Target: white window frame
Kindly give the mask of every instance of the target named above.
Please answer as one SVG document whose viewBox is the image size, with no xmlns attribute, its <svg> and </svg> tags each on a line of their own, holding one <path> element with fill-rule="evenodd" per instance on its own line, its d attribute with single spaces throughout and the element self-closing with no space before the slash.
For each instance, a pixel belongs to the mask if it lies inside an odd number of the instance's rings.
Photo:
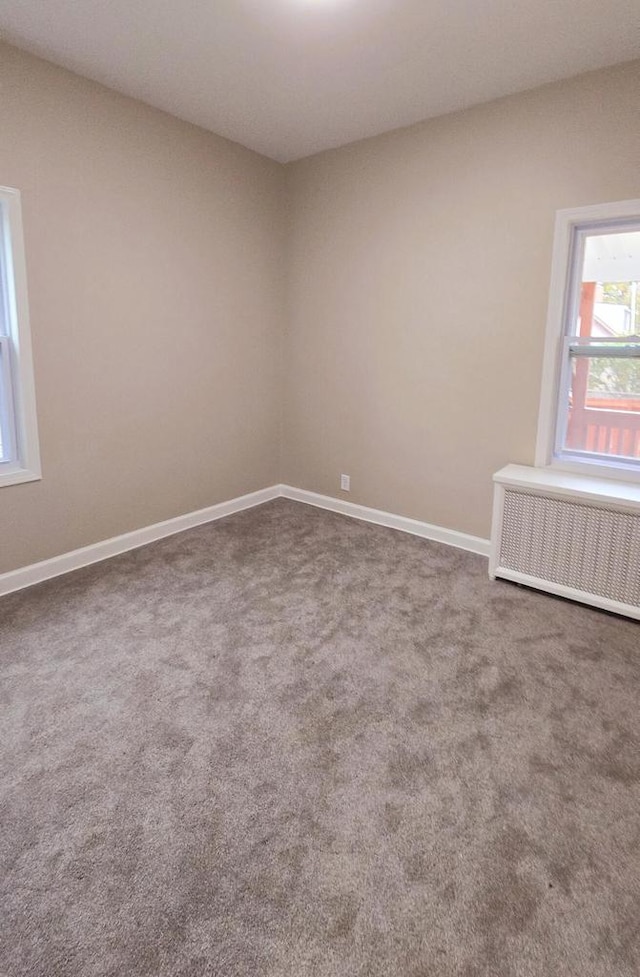
<svg viewBox="0 0 640 977">
<path fill-rule="evenodd" d="M 579 294 L 577 284 L 581 277 L 583 256 L 584 238 L 595 231 L 605 232 L 633 223 L 640 225 L 640 200 L 636 199 L 557 211 L 556 218 L 551 275 L 535 461 L 536 467 L 547 467 L 557 470 L 629 481 L 640 482 L 640 466 L 626 461 L 617 461 L 613 456 L 591 455 L 583 460 L 569 451 L 563 456 L 559 455 L 559 446 L 564 435 L 570 376 L 568 368 L 568 346 L 567 335 L 568 323 L 575 322 L 578 312 Z"/>
<path fill-rule="evenodd" d="M 3 371 L 3 389 L 6 395 L 4 404 L 0 406 L 0 421 L 3 425 L 3 444 L 9 444 L 8 460 L 0 460 L 0 487 L 41 479 L 41 472 L 29 313 L 27 295 L 27 283 L 20 192 L 14 188 L 0 187 L 0 296 L 2 323 L 0 330 L 0 367 Z"/>
</svg>

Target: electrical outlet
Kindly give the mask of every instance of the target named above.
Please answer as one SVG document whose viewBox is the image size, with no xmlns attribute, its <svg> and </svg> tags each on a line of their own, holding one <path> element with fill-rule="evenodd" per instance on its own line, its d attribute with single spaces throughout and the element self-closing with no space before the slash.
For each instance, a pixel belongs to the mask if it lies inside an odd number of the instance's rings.
<svg viewBox="0 0 640 977">
<path fill-rule="evenodd" d="M 340 480 L 340 487 L 342 491 L 350 492 L 350 475 L 342 474 Z"/>
</svg>

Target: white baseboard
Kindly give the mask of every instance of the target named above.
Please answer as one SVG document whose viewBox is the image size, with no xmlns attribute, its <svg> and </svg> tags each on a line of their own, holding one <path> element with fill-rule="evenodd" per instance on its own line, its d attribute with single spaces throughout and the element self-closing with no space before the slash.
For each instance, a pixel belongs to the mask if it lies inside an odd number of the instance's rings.
<svg viewBox="0 0 640 977">
<path fill-rule="evenodd" d="M 275 485 L 264 489 L 83 547 L 0 575 L 0 596 L 16 591 L 140 547 L 155 541 L 264 503 L 279 497 L 283 497 L 332 511 L 364 521 L 380 525 L 470 551 L 485 556 L 489 555 L 489 540 L 484 539 L 331 497 L 285 485 Z"/>
<path fill-rule="evenodd" d="M 281 486 L 275 485 L 268 488 L 170 519 L 47 559 L 0 575 L 0 596 L 7 594 L 140 547 L 152 542 L 200 525 L 220 519 L 237 512 L 260 505 L 281 495 Z"/>
<path fill-rule="evenodd" d="M 286 498 L 315 506 L 361 520 L 390 528 L 462 549 L 484 556 L 489 557 L 490 545 L 489 540 L 423 522 L 410 518 L 352 503 L 347 501 L 286 485 L 280 485 L 281 495 Z"/>
</svg>

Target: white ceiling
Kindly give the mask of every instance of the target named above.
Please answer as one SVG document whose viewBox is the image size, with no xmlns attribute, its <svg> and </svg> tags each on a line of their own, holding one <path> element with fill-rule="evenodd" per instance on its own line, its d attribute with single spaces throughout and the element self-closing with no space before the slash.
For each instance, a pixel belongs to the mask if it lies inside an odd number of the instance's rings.
<svg viewBox="0 0 640 977">
<path fill-rule="evenodd" d="M 5 40 L 283 162 L 430 117 L 592 69 L 640 57 L 640 0 L 309 0 L 0 0 L 0 29 Z"/>
</svg>

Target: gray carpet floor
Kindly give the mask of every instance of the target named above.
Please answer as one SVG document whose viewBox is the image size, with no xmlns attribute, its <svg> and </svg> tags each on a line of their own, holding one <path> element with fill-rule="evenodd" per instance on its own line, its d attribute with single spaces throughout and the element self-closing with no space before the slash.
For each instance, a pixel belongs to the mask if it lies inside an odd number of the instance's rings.
<svg viewBox="0 0 640 977">
<path fill-rule="evenodd" d="M 486 559 L 288 501 L 279 500 L 1 599 L 0 973 L 5 977 L 432 977 L 636 977 L 640 971 L 640 629 L 636 623 L 488 579 Z"/>
</svg>

